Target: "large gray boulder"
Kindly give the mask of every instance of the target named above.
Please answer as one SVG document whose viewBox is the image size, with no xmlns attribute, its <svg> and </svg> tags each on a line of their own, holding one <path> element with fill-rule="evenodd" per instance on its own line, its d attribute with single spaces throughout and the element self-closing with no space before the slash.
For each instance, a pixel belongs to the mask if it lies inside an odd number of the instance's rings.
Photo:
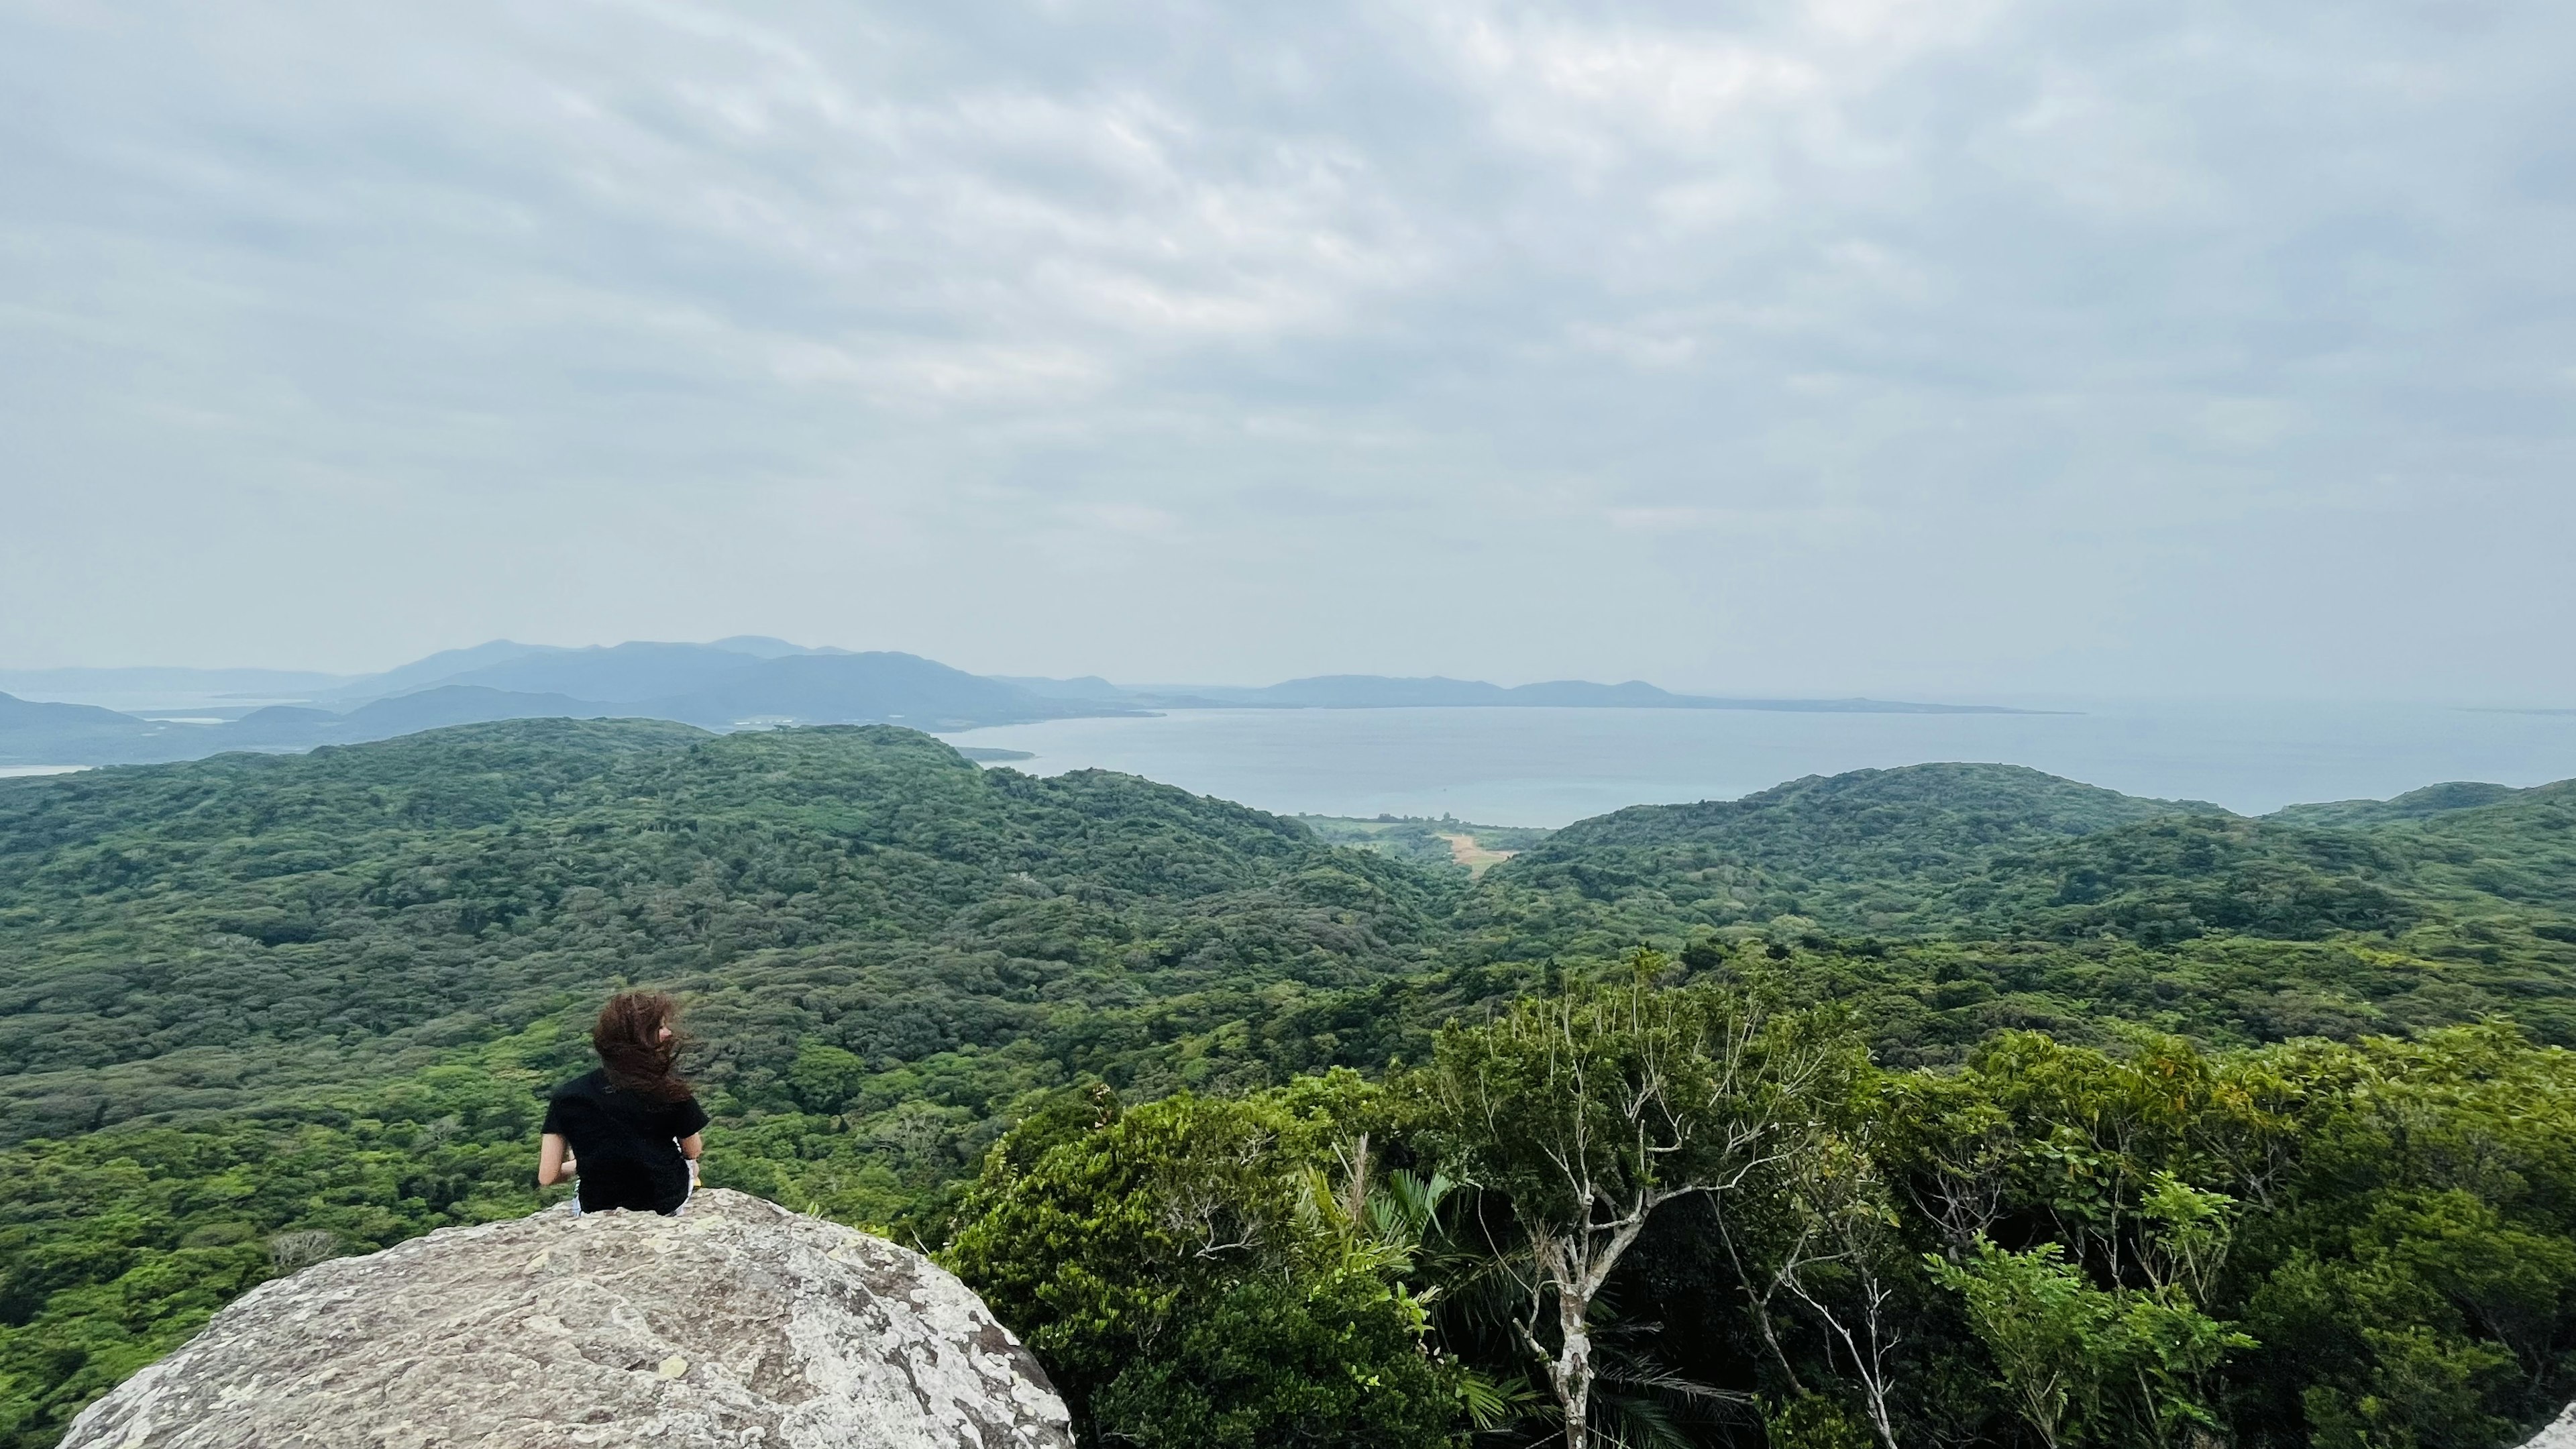
<svg viewBox="0 0 2576 1449">
<path fill-rule="evenodd" d="M 738 1193 L 702 1191 L 681 1215 L 539 1213 L 525 1219 L 442 1231 L 372 1255 L 328 1261 L 257 1288 L 218 1314 L 200 1336 L 93 1405 L 70 1428 L 64 1449 L 337 1449 L 428 1449 L 432 1446 L 756 1446 L 766 1449 L 1069 1449 L 1068 1413 L 1034 1360 L 956 1278 L 905 1248 Z"/>
<path fill-rule="evenodd" d="M 2543 1428 L 2524 1445 L 2522 1449 L 2576 1449 L 2576 1403 L 2570 1403 L 2553 1422 Z"/>
</svg>

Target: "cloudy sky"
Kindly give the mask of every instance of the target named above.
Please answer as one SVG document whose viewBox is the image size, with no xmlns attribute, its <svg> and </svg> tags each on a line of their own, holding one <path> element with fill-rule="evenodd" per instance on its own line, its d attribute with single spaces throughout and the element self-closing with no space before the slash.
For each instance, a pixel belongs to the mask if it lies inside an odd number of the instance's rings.
<svg viewBox="0 0 2576 1449">
<path fill-rule="evenodd" d="M 1323 671 L 1608 678 L 1753 692 L 2241 694 L 2576 704 L 2576 11 L 2542 2 L 1886 0 L 1553 6 L 1430 0 L 1280 5 L 767 3 L 117 4 L 0 0 L 0 665 L 168 663 L 365 669 L 498 635 L 561 644 L 750 633 L 922 653 L 977 670 L 1256 682 Z"/>
</svg>

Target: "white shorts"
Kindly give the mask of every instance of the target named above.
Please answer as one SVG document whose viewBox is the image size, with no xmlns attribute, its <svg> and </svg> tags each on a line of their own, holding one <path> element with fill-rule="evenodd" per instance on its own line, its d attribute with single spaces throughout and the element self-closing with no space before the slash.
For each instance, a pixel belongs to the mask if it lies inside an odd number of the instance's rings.
<svg viewBox="0 0 2576 1449">
<path fill-rule="evenodd" d="M 559 1210 L 574 1216 L 586 1216 L 577 1193 L 559 1206 Z M 664 1215 L 676 1216 L 683 1212 L 694 1194 L 694 1185 L 689 1194 L 684 1196 L 682 1203 Z"/>
</svg>

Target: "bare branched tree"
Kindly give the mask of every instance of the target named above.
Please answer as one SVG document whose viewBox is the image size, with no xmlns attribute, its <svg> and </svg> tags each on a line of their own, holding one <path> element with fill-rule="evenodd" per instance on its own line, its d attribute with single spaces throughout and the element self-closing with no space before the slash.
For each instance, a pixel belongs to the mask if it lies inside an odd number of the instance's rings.
<svg viewBox="0 0 2576 1449">
<path fill-rule="evenodd" d="M 1654 982 L 1670 963 L 1643 950 L 1631 957 L 1632 978 L 1622 984 L 1576 988 L 1557 998 L 1524 1001 L 1490 1022 L 1444 1030 L 1422 1083 L 1463 1178 L 1507 1201 L 1524 1239 L 1527 1269 L 1516 1329 L 1561 1407 L 1568 1449 L 1589 1449 L 1591 1398 L 1598 1372 L 1592 1339 L 1595 1302 L 1658 1206 L 1688 1196 L 1722 1197 L 1812 1145 L 1824 1130 L 1819 1105 L 1859 1057 L 1847 1033 L 1815 1014 L 1773 1010 L 1758 993 L 1711 983 L 1668 989 Z"/>
<path fill-rule="evenodd" d="M 308 1229 L 277 1234 L 268 1239 L 268 1247 L 274 1272 L 282 1276 L 341 1255 L 338 1235 L 330 1230 Z"/>
</svg>

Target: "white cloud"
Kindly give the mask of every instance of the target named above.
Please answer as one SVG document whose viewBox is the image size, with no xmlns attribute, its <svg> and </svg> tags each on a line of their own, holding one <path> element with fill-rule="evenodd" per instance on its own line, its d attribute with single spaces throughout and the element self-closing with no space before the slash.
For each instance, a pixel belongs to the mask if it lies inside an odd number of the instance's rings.
<svg viewBox="0 0 2576 1449">
<path fill-rule="evenodd" d="M 2576 343 L 2576 102 L 2562 83 L 2576 22 L 2543 7 L 2456 10 L 2369 1 L 2328 14 L 2001 0 L 1812 0 L 1751 8 L 1434 1 L 1323 7 L 621 3 L 364 11 L 301 0 L 0 11 L 0 340 L 0 663 L 155 657 L 361 666 L 474 637 L 766 632 L 896 645 L 1018 668 L 1237 677 L 1362 667 L 1898 689 L 2212 680 L 2426 692 L 2507 684 L 2576 622 L 2555 570 L 2497 563 L 2576 526 L 2567 360 Z M 1507 629 L 1450 616 L 1424 570 L 1455 570 L 1513 600 Z M 2211 612 L 2258 572 L 2283 604 L 2262 629 Z M 2414 580 L 2331 618 L 2304 603 L 2374 576 Z M 2403 603 L 2466 643 L 2410 652 Z"/>
</svg>

